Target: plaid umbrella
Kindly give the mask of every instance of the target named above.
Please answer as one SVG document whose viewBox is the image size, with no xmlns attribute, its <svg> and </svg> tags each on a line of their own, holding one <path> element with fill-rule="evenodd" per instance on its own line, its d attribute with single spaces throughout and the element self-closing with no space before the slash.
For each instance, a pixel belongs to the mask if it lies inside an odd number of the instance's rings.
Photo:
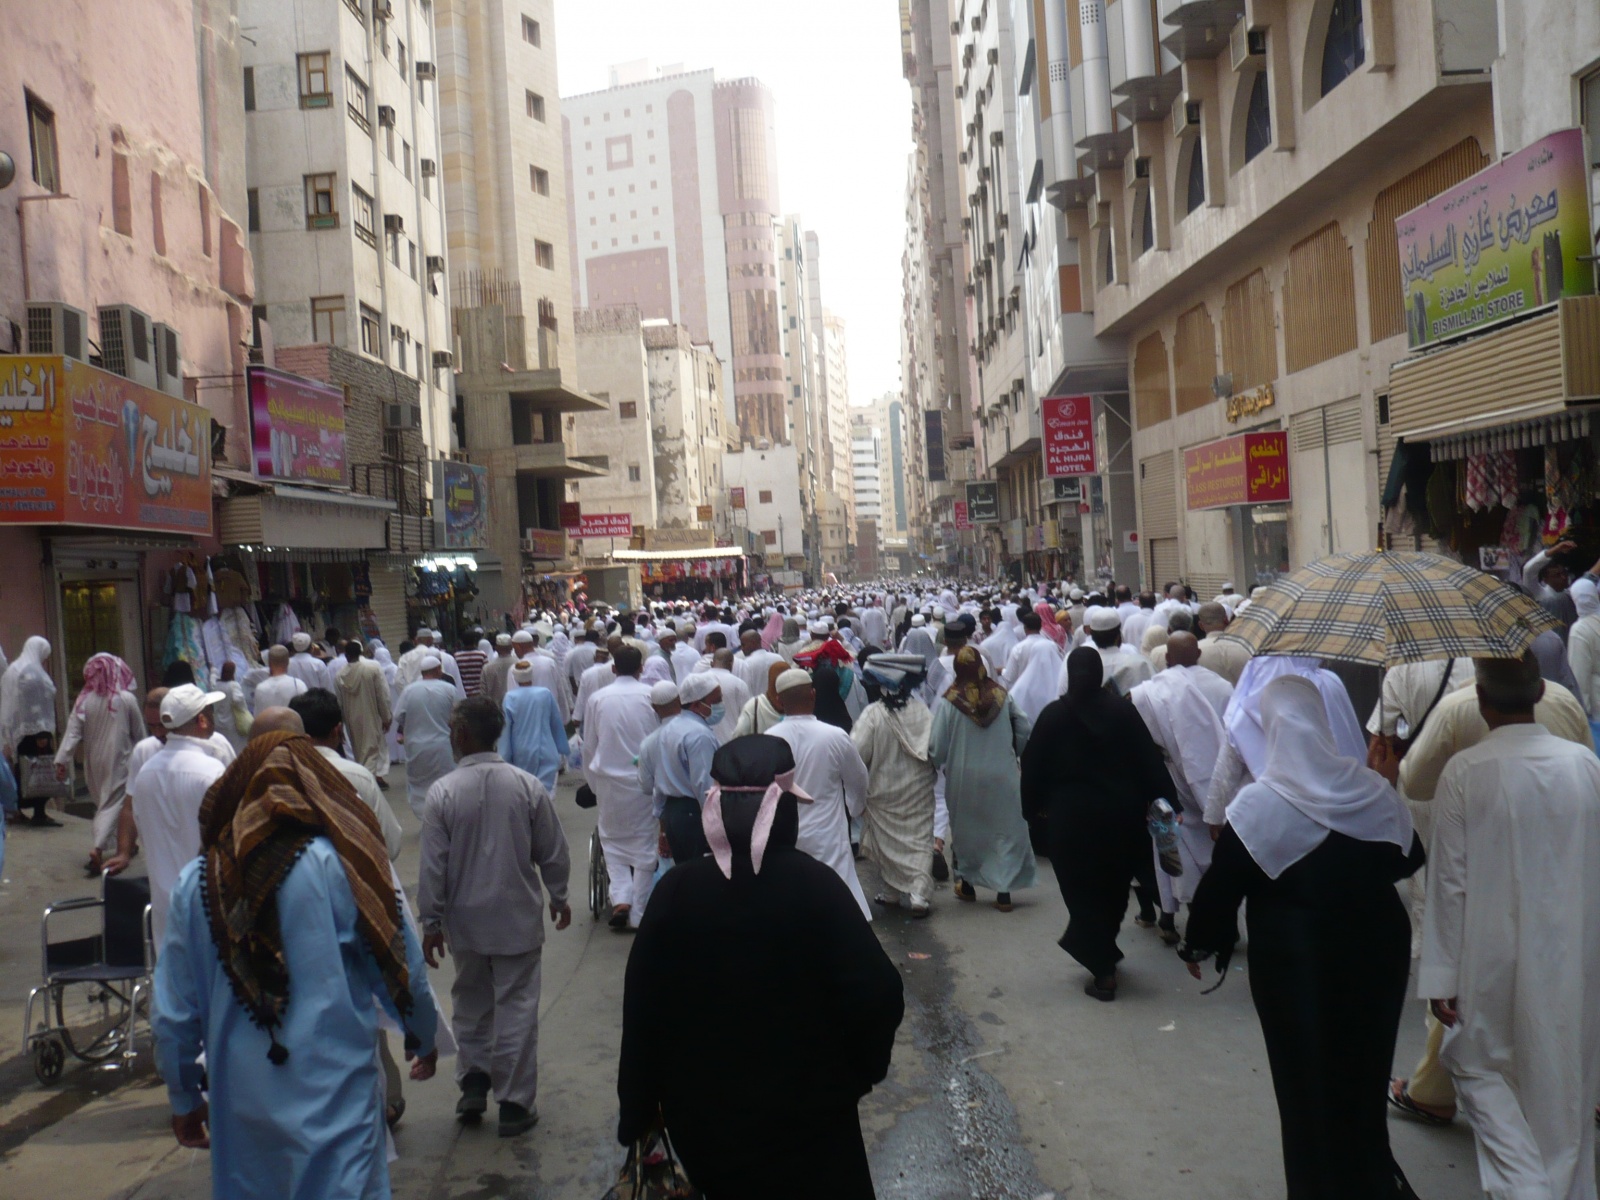
<svg viewBox="0 0 1600 1200">
<path fill-rule="evenodd" d="M 1560 623 L 1523 592 L 1478 570 L 1433 554 L 1406 552 L 1340 554 L 1316 561 L 1275 582 L 1241 612 L 1222 637 L 1241 643 L 1255 654 L 1294 655 L 1394 666 L 1399 663 L 1459 657 L 1506 658 L 1521 656 L 1540 632 L 1560 629 Z"/>
</svg>

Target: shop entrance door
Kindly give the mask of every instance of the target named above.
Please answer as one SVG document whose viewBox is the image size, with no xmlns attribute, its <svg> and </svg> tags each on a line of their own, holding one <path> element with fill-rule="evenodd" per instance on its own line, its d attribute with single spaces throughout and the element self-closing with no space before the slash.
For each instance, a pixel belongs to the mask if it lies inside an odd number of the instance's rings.
<svg viewBox="0 0 1600 1200">
<path fill-rule="evenodd" d="M 140 605 L 137 581 L 133 579 L 100 578 L 61 581 L 62 643 L 66 689 L 69 697 L 75 697 L 81 685 L 83 664 L 95 653 L 108 652 L 118 656 L 128 663 L 141 686 L 150 687 L 155 682 L 145 677 L 143 643 L 140 633 Z"/>
</svg>

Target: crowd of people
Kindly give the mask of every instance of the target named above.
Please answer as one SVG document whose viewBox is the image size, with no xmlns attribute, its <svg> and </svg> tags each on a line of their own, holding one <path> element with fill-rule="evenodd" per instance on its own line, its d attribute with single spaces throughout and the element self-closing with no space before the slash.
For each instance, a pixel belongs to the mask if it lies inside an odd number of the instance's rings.
<svg viewBox="0 0 1600 1200">
<path fill-rule="evenodd" d="M 180 1143 L 212 1146 L 217 1195 L 376 1195 L 387 1186 L 383 1129 L 403 1116 L 402 1082 L 385 1031 L 401 1030 L 415 1080 L 453 1052 L 461 1122 L 481 1121 L 494 1095 L 502 1137 L 536 1123 L 538 1019 L 544 916 L 567 928 L 570 851 L 553 798 L 564 773 L 595 808 L 613 932 L 634 936 L 624 990 L 619 1141 L 639 1146 L 664 1124 L 687 1171 L 711 1198 L 754 1194 L 779 1151 L 805 1157 L 811 1195 L 872 1196 L 855 1102 L 885 1076 L 902 1005 L 899 980 L 868 924 L 889 909 L 927 919 L 942 881 L 956 901 L 1011 912 L 1047 857 L 1069 917 L 1058 946 L 1084 969 L 1083 993 L 1102 1003 L 1118 998 L 1126 913 L 1175 950 L 1173 971 L 1228 973 L 1246 913 L 1251 987 L 1272 1069 L 1290 1198 L 1414 1195 L 1389 1147 L 1386 1112 L 1444 1125 L 1463 1112 L 1477 1137 L 1482 1185 L 1491 1197 L 1594 1196 L 1594 1105 L 1600 1101 L 1600 1029 L 1585 1002 L 1600 979 L 1600 766 L 1591 729 L 1600 632 L 1596 578 L 1543 575 L 1541 601 L 1569 622 L 1519 659 L 1409 664 L 1389 671 L 1364 729 L 1343 678 L 1314 659 L 1261 655 L 1223 634 L 1252 601 L 1230 587 L 1206 601 L 1176 582 L 1162 591 L 928 581 L 742 597 L 735 603 L 546 611 L 503 633 L 417 631 L 393 659 L 381 641 L 301 634 L 205 691 L 176 662 L 141 702 L 128 664 L 108 653 L 91 657 L 59 743 L 48 643 L 32 637 L 0 678 L 0 728 L 18 820 L 46 825 L 79 757 L 95 813 L 86 870 L 119 873 L 143 854 L 159 949 L 153 1019 Z M 414 913 L 398 870 L 402 830 L 385 794 L 396 762 L 421 830 Z M 1426 1003 L 1427 1052 L 1407 1077 L 1390 1077 L 1415 954 L 1415 988 Z M 441 1024 L 427 974 L 447 951 L 454 964 L 449 1025 Z M 314 1155 L 342 1182 L 308 1190 L 302 1174 Z"/>
</svg>

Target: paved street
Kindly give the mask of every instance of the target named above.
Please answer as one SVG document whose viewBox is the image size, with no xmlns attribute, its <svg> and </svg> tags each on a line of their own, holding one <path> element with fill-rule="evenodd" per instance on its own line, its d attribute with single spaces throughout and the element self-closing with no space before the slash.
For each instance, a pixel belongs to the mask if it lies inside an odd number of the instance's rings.
<svg viewBox="0 0 1600 1200">
<path fill-rule="evenodd" d="M 906 981 L 908 1003 L 889 1078 L 861 1107 L 879 1196 L 887 1200 L 1184 1197 L 1188 1200 L 1282 1196 L 1276 1113 L 1243 961 L 1221 992 L 1206 998 L 1152 932 L 1127 927 L 1123 989 L 1116 1004 L 1100 1005 L 1081 995 L 1083 973 L 1053 945 L 1065 918 L 1053 881 L 1019 897 L 1014 914 L 956 903 L 944 887 L 927 922 L 886 915 L 875 928 Z M 210 1195 L 206 1154 L 178 1148 L 167 1130 L 165 1097 L 144 1056 L 133 1080 L 71 1064 L 57 1087 L 39 1088 L 20 1049 L 21 1005 L 37 974 L 37 913 L 47 901 L 90 891 L 75 867 L 88 836 L 82 822 L 69 817 L 66 830 L 12 833 L 0 908 L 0 1196 L 189 1200 Z M 621 979 L 629 942 L 579 913 L 571 929 L 547 941 L 542 1012 L 540 1124 L 528 1137 L 501 1142 L 491 1124 L 464 1131 L 452 1120 L 455 1090 L 446 1077 L 409 1088 L 393 1173 L 396 1196 L 408 1200 L 456 1200 L 505 1196 L 563 1200 L 598 1200 L 621 1158 L 613 1139 Z M 1398 1120 L 1391 1123 L 1398 1158 L 1424 1200 L 1465 1200 L 1479 1195 L 1470 1137 L 1464 1127 L 1432 1131 Z M 562 786 L 558 802 L 580 880 L 592 817 L 571 804 L 571 786 Z M 415 825 L 401 790 L 392 791 L 409 838 L 401 876 L 415 876 Z M 1420 1005 L 1401 1031 L 1400 1063 L 1413 1062 L 1421 1037 Z M 448 968 L 433 978 L 448 1005 Z"/>
</svg>

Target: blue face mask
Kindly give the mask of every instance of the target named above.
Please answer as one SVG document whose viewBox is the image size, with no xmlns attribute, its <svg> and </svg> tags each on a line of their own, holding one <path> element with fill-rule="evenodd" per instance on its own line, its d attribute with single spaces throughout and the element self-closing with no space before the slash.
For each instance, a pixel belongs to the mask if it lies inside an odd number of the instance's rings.
<svg viewBox="0 0 1600 1200">
<path fill-rule="evenodd" d="M 725 705 L 721 703 L 711 705 L 710 711 L 705 718 L 708 723 L 713 726 L 719 725 L 725 719 Z"/>
</svg>

